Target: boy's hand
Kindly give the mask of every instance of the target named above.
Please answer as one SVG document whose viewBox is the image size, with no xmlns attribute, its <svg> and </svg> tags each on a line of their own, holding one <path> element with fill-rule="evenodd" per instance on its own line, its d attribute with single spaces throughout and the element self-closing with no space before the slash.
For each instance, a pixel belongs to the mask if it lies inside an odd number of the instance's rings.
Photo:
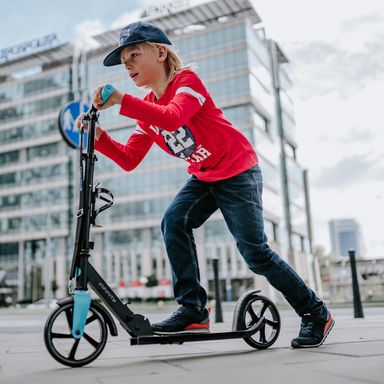
<svg viewBox="0 0 384 384">
<path fill-rule="evenodd" d="M 79 130 L 82 129 L 86 131 L 88 129 L 88 125 L 83 121 L 84 117 L 84 116 L 88 113 L 84 112 L 77 117 L 75 121 L 75 125 Z"/>
<path fill-rule="evenodd" d="M 88 113 L 84 112 L 77 117 L 75 121 L 75 125 L 79 130 L 82 129 L 85 131 L 89 130 L 88 129 L 88 124 L 84 122 L 83 121 L 84 116 Z M 101 127 L 101 126 L 97 124 L 96 126 L 95 139 L 98 140 L 103 133 L 104 131 Z"/>
<path fill-rule="evenodd" d="M 103 88 L 103 86 L 100 86 L 94 91 L 93 96 L 93 102 L 98 110 L 103 110 L 117 104 L 121 104 L 123 96 L 123 95 L 119 90 L 115 89 L 108 99 L 104 104 L 102 104 L 101 91 Z"/>
</svg>

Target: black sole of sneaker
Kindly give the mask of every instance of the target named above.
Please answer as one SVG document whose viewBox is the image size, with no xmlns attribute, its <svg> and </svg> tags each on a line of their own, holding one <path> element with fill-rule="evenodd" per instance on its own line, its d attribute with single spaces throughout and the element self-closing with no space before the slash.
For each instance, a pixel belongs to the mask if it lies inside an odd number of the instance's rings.
<svg viewBox="0 0 384 384">
<path fill-rule="evenodd" d="M 332 329 L 335 323 L 335 322 L 332 318 L 332 321 L 327 331 L 320 342 L 318 344 L 304 345 L 299 343 L 294 340 L 292 340 L 291 345 L 292 348 L 311 348 L 318 347 L 323 344 L 328 335 Z"/>
<path fill-rule="evenodd" d="M 173 332 L 158 331 L 154 331 L 154 334 L 157 335 L 173 335 L 192 334 L 205 334 L 210 333 L 210 330 L 208 329 L 194 329 L 192 330 L 185 330 Z"/>
</svg>

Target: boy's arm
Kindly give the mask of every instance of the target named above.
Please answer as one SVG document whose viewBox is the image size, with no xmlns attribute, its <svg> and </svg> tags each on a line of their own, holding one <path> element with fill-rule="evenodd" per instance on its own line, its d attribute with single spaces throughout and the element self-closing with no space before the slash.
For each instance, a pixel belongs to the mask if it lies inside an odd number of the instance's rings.
<svg viewBox="0 0 384 384">
<path fill-rule="evenodd" d="M 192 72 L 188 71 L 186 75 L 182 76 L 178 82 L 175 94 L 171 101 L 165 106 L 152 103 L 125 93 L 123 97 L 121 105 L 120 114 L 142 121 L 150 125 L 154 125 L 168 131 L 174 131 L 183 125 L 195 115 L 204 103 L 208 95 L 206 90 L 198 76 Z"/>
<path fill-rule="evenodd" d="M 120 143 L 113 139 L 104 131 L 95 143 L 95 149 L 111 159 L 115 162 L 122 168 L 127 171 L 130 171 L 137 167 L 138 165 L 144 158 L 153 144 L 153 141 L 150 136 L 145 133 L 141 127 L 137 126 L 135 132 L 131 135 L 126 144 Z"/>
</svg>

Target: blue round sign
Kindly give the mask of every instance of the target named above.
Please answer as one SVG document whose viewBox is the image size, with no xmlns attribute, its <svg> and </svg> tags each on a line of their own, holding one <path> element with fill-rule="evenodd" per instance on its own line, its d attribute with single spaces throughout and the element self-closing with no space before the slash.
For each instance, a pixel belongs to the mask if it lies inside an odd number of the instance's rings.
<svg viewBox="0 0 384 384">
<path fill-rule="evenodd" d="M 78 101 L 70 102 L 63 107 L 60 112 L 58 121 L 59 129 L 63 137 L 67 144 L 74 148 L 80 148 L 80 131 L 75 125 L 75 120 L 80 114 L 89 110 L 89 107 L 85 104 Z M 88 133 L 84 130 L 83 143 L 83 147 L 86 148 L 87 147 Z"/>
</svg>

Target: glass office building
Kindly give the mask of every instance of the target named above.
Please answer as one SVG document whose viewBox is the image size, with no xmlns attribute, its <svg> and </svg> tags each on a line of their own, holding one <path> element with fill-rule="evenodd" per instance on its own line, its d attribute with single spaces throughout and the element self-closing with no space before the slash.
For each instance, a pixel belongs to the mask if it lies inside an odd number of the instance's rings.
<svg viewBox="0 0 384 384">
<path fill-rule="evenodd" d="M 340 257 L 349 257 L 349 250 L 355 250 L 357 257 L 362 257 L 361 236 L 361 232 L 359 224 L 353 219 L 338 219 L 336 220 L 332 220 L 328 222 L 331 244 L 331 252 L 333 256 Z"/>
<path fill-rule="evenodd" d="M 8 271 L 17 271 L 17 284 L 18 300 L 36 300 L 49 291 L 45 286 L 57 286 L 56 275 L 60 274 L 63 281 L 66 266 L 68 237 L 70 232 L 69 213 L 70 190 L 68 150 L 57 128 L 58 111 L 70 98 L 71 71 L 73 47 L 69 43 L 5 62 L 0 65 L 0 251 L 0 269 Z"/>
<path fill-rule="evenodd" d="M 287 59 L 277 44 L 265 37 L 264 30 L 257 27 L 262 20 L 248 1 L 228 0 L 210 2 L 164 14 L 143 14 L 143 19 L 156 23 L 167 31 L 184 63 L 195 63 L 197 72 L 226 116 L 255 145 L 264 175 L 264 204 L 265 230 L 271 245 L 282 257 L 290 261 L 308 283 L 317 289 L 317 273 L 311 252 L 308 202 L 302 168 L 296 159 L 295 125 L 292 100 L 290 96 L 292 85 L 284 68 Z M 146 92 L 135 87 L 122 66 L 103 68 L 102 60 L 118 41 L 118 29 L 93 37 L 99 44 L 98 48 L 71 56 L 72 62 L 48 69 L 38 74 L 18 80 L 5 79 L 0 85 L 0 94 L 10 95 L 0 99 L 0 133 L 2 137 L 0 146 L 2 197 L 1 204 L 0 269 L 19 268 L 19 298 L 24 298 L 29 292 L 33 265 L 41 267 L 42 281 L 54 281 L 58 288 L 57 294 L 65 294 L 66 278 L 74 229 L 71 209 L 75 209 L 76 187 L 73 177 L 76 156 L 60 139 L 56 125 L 58 110 L 70 96 L 88 102 L 91 91 L 100 84 L 111 83 L 120 89 L 142 97 Z M 129 294 L 131 288 L 150 278 L 166 284 L 172 278 L 160 231 L 161 216 L 179 189 L 188 178 L 185 162 L 168 156 L 154 145 L 143 162 L 132 172 L 128 174 L 102 155 L 98 156 L 95 180 L 115 194 L 115 205 L 100 215 L 97 222 L 103 226 L 92 231 L 96 249 L 92 253 L 92 261 L 111 285 L 120 288 L 121 294 Z M 220 213 L 216 212 L 195 234 L 202 282 L 211 291 L 213 276 L 211 258 L 219 258 L 222 295 L 228 299 L 235 299 L 247 289 L 256 286 L 274 298 L 275 293 L 263 280 L 250 272 L 239 254 Z M 118 108 L 101 112 L 100 123 L 117 141 L 126 142 L 135 126 L 134 121 L 118 115 Z M 47 79 L 57 75 L 52 92 L 37 83 L 51 84 Z M 21 103 L 24 107 L 24 112 L 19 112 Z M 34 87 L 37 91 L 25 92 Z"/>
</svg>

